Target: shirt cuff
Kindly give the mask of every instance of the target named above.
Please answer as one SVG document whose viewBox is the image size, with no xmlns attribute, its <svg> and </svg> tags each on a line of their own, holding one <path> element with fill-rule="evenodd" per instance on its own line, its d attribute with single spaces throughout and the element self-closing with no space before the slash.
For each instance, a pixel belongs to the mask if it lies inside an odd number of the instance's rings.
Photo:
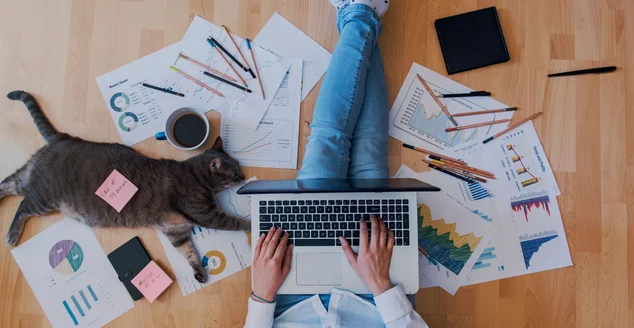
<svg viewBox="0 0 634 328">
<path fill-rule="evenodd" d="M 412 305 L 407 298 L 402 285 L 398 283 L 398 285 L 390 289 L 379 295 L 374 297 L 374 301 L 382 319 L 385 324 L 395 320 L 407 314 L 412 311 Z"/>
<path fill-rule="evenodd" d="M 245 325 L 245 328 L 258 327 L 272 327 L 274 320 L 274 314 L 276 303 L 266 303 L 258 302 L 249 297 L 248 304 L 248 312 Z"/>
</svg>

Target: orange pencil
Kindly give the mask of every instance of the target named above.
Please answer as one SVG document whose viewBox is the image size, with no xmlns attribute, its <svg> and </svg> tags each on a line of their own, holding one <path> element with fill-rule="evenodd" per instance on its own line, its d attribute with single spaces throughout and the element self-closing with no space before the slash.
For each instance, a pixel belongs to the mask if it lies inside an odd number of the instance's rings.
<svg viewBox="0 0 634 328">
<path fill-rule="evenodd" d="M 485 144 L 516 128 L 521 125 L 541 115 L 541 111 L 537 113 L 532 115 L 519 121 L 515 124 L 500 132 L 489 138 L 484 140 L 482 144 Z"/>
<path fill-rule="evenodd" d="M 417 77 L 435 101 L 438 104 L 454 126 L 458 126 L 458 124 L 449 112 L 448 110 L 440 101 L 429 86 L 419 74 L 417 74 Z"/>
<path fill-rule="evenodd" d="M 201 82 L 197 80 L 191 76 L 181 71 L 177 68 L 173 66 L 170 66 L 170 69 L 178 73 L 186 78 L 191 81 L 204 88 L 221 97 L 224 97 L 224 95 L 216 90 Z"/>
<path fill-rule="evenodd" d="M 207 41 L 213 49 L 215 49 L 226 64 L 234 73 L 240 81 L 243 84 L 248 87 L 246 83 L 238 73 L 224 56 L 224 55 L 215 45 L 211 40 L 211 39 L 208 38 Z"/>
<path fill-rule="evenodd" d="M 459 165 L 466 165 L 466 163 L 458 159 L 452 158 L 438 153 L 421 148 L 411 145 L 404 143 L 401 145 L 405 148 L 411 149 L 422 153 L 427 154 L 438 157 L 445 161 L 454 162 Z"/>
<path fill-rule="evenodd" d="M 225 78 L 231 81 L 236 82 L 238 81 L 236 80 L 230 76 L 225 74 L 210 67 L 187 56 L 181 53 L 179 56 L 180 57 L 201 67 L 206 69 L 207 70 Z"/>
<path fill-rule="evenodd" d="M 511 111 L 515 111 L 519 109 L 516 107 L 511 107 L 509 108 L 496 109 L 488 110 L 476 111 L 472 112 L 458 113 L 453 114 L 454 117 L 470 116 L 475 115 L 488 114 L 502 112 Z"/>
<path fill-rule="evenodd" d="M 238 54 L 246 66 L 246 70 L 250 73 L 253 78 L 255 78 L 255 76 L 250 67 L 247 61 L 243 55 L 226 27 L 227 26 L 222 25 L 222 27 L 227 34 L 228 38 L 234 46 Z"/>
</svg>

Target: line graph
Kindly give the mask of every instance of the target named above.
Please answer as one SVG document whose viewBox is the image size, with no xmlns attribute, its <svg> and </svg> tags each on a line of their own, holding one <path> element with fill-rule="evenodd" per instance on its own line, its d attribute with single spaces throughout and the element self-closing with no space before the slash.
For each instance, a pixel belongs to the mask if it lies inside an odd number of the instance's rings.
<svg viewBox="0 0 634 328">
<path fill-rule="evenodd" d="M 241 160 L 251 159 L 261 161 L 288 162 L 292 160 L 292 155 L 293 129 L 291 120 L 263 120 L 255 131 L 249 129 L 231 120 L 223 120 L 222 135 L 225 151 L 240 161 Z"/>
<path fill-rule="evenodd" d="M 528 221 L 528 217 L 530 212 L 533 207 L 538 208 L 542 208 L 550 217 L 550 198 L 546 190 L 541 192 L 533 192 L 511 198 L 511 207 L 514 212 L 523 212 L 527 223 Z"/>
</svg>

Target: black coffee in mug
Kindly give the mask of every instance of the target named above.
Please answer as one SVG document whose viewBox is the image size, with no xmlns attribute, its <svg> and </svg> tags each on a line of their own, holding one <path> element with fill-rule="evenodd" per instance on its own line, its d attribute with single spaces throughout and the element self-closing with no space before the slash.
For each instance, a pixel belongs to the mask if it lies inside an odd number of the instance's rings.
<svg viewBox="0 0 634 328">
<path fill-rule="evenodd" d="M 198 115 L 191 113 L 187 113 L 177 118 L 173 125 L 172 132 L 173 136 L 177 143 L 186 148 L 195 147 L 205 140 L 207 133 L 207 127 L 205 121 Z"/>
</svg>

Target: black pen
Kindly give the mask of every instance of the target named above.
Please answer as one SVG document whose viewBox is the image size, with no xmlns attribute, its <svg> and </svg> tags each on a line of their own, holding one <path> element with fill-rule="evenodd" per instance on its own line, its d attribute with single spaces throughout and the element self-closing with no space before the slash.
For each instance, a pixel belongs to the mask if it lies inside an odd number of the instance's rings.
<svg viewBox="0 0 634 328">
<path fill-rule="evenodd" d="M 239 61 L 230 53 L 216 40 L 212 37 L 210 35 L 209 39 L 222 51 L 233 61 L 241 68 L 246 72 L 250 72 L 250 70 L 244 65 Z"/>
<path fill-rule="evenodd" d="M 206 71 L 204 71 L 203 74 L 225 83 L 241 90 L 251 93 L 252 91 L 249 89 L 240 85 L 234 83 L 223 78 L 212 74 Z"/>
<path fill-rule="evenodd" d="M 474 91 L 467 93 L 447 94 L 442 94 L 438 97 L 445 98 L 466 97 L 488 96 L 492 95 L 491 94 L 490 92 L 484 91 Z"/>
<path fill-rule="evenodd" d="M 567 76 L 585 74 L 597 74 L 611 72 L 616 70 L 618 68 L 615 66 L 606 66 L 608 67 L 603 67 L 588 69 L 570 71 L 558 73 L 549 74 L 548 77 Z"/>
<path fill-rule="evenodd" d="M 166 93 L 182 97 L 184 97 L 184 94 L 167 89 L 151 85 L 146 83 L 142 83 L 142 86 L 156 90 Z"/>
<path fill-rule="evenodd" d="M 451 176 L 462 180 L 466 182 L 471 184 L 476 182 L 475 180 L 449 171 L 432 164 L 428 164 L 429 167 Z"/>
</svg>

